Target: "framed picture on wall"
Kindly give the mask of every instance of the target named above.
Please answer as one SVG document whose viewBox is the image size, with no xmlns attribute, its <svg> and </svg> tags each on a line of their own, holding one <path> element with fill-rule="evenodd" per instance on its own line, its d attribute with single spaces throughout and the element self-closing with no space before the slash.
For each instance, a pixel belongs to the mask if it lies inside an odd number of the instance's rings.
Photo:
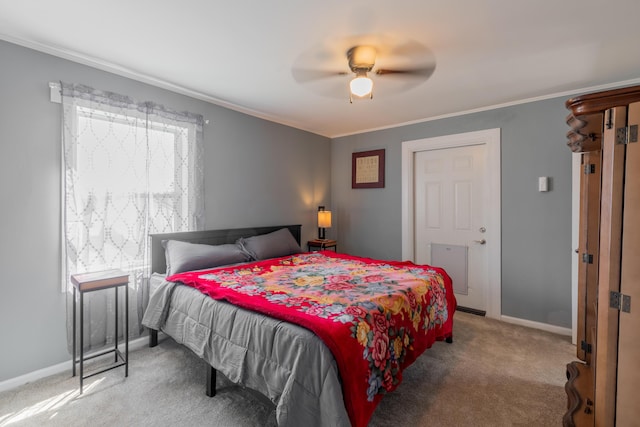
<svg viewBox="0 0 640 427">
<path fill-rule="evenodd" d="M 384 188 L 385 182 L 385 149 L 360 152 L 352 153 L 352 188 Z"/>
</svg>

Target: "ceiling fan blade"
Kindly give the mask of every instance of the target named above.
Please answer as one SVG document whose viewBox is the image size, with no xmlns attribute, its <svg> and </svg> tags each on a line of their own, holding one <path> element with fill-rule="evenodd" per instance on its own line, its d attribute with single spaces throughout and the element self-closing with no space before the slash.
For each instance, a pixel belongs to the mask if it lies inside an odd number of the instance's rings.
<svg viewBox="0 0 640 427">
<path fill-rule="evenodd" d="M 430 54 L 430 50 L 420 43 L 412 40 L 410 40 L 389 49 L 388 56 L 413 57 L 418 57 Z"/>
<path fill-rule="evenodd" d="M 429 66 L 416 68 L 404 69 L 385 69 L 383 68 L 375 70 L 375 75 L 399 75 L 424 78 L 427 78 L 431 76 L 435 70 L 435 64 Z"/>
<path fill-rule="evenodd" d="M 300 83 L 305 83 L 318 80 L 339 76 L 345 75 L 348 73 L 344 71 L 333 71 L 323 70 L 305 69 L 295 68 L 292 70 L 292 74 L 295 80 Z"/>
</svg>

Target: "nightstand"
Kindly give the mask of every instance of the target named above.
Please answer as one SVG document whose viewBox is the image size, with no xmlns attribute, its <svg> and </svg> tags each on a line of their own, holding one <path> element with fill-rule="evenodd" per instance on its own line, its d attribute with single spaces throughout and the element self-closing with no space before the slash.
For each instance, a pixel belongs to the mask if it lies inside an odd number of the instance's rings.
<svg viewBox="0 0 640 427">
<path fill-rule="evenodd" d="M 321 239 L 315 239 L 307 242 L 308 250 L 310 253 L 314 248 L 317 250 L 325 250 L 331 248 L 337 253 L 337 240 Z"/>
<path fill-rule="evenodd" d="M 79 364 L 80 394 L 83 390 L 83 380 L 90 377 L 121 366 L 125 366 L 125 377 L 128 377 L 128 274 L 117 269 L 103 271 L 71 275 L 71 281 L 73 285 L 73 334 L 72 375 L 76 376 L 76 364 Z M 115 289 L 115 343 L 114 348 L 84 357 L 84 293 L 106 289 Z M 118 349 L 118 290 L 121 286 L 125 289 L 124 337 L 125 350 L 124 354 Z M 114 363 L 102 369 L 95 371 L 88 375 L 84 375 L 84 361 L 114 352 Z M 76 292 L 79 292 L 79 330 L 79 358 L 76 358 L 76 340 L 77 336 L 76 327 Z"/>
</svg>

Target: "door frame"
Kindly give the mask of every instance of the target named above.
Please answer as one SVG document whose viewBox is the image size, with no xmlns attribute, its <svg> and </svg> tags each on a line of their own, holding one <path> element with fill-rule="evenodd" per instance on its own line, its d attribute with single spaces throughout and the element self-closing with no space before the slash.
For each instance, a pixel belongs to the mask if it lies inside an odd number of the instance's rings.
<svg viewBox="0 0 640 427">
<path fill-rule="evenodd" d="M 414 156 L 416 152 L 484 144 L 487 149 L 487 185 L 484 197 L 484 202 L 487 209 L 487 231 L 486 235 L 487 243 L 488 275 L 487 304 L 486 316 L 495 319 L 501 319 L 501 132 L 500 128 L 406 141 L 402 141 L 402 259 L 415 261 L 414 249 L 415 245 L 414 190 Z"/>
</svg>

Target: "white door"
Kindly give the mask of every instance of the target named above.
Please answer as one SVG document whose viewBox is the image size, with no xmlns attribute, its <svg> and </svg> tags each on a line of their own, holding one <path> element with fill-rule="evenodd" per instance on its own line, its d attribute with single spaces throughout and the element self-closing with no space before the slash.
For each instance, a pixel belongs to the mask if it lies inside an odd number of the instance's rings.
<svg viewBox="0 0 640 427">
<path fill-rule="evenodd" d="M 415 235 L 414 245 L 415 259 L 417 263 L 444 267 L 451 277 L 458 305 L 483 312 L 487 312 L 488 275 L 487 230 L 487 215 L 484 204 L 485 200 L 487 146 L 483 144 L 414 152 L 414 205 Z"/>
</svg>

